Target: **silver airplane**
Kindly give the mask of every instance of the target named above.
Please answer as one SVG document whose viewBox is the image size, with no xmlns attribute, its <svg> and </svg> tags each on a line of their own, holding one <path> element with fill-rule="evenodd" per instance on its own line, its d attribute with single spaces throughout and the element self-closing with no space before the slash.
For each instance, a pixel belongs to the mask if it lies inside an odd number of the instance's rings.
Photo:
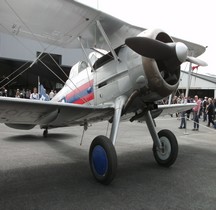
<svg viewBox="0 0 216 210">
<path fill-rule="evenodd" d="M 69 48 L 82 48 L 86 59 L 77 63 L 72 67 L 69 77 L 64 86 L 51 101 L 39 101 L 35 100 L 0 97 L 0 122 L 14 129 L 31 129 L 38 125 L 44 130 L 44 137 L 48 136 L 48 129 L 67 126 L 82 125 L 86 131 L 89 124 L 101 121 L 109 121 L 112 125 L 109 137 L 99 135 L 92 141 L 89 152 L 89 162 L 92 173 L 96 180 L 103 184 L 109 184 L 114 179 L 117 169 L 117 158 L 115 146 L 120 121 L 126 120 L 135 121 L 145 121 L 153 141 L 153 154 L 157 163 L 162 166 L 168 167 L 175 163 L 178 153 L 178 145 L 176 137 L 170 130 L 164 129 L 157 133 L 153 119 L 158 116 L 190 109 L 195 104 L 182 104 L 158 105 L 158 101 L 170 95 L 178 88 L 180 76 L 180 65 L 184 62 L 190 62 L 202 66 L 208 65 L 196 57 L 205 52 L 205 47 L 186 41 L 172 37 L 160 29 L 147 30 L 127 23 L 102 12 L 71 0 L 45 0 L 22 0 L 22 4 L 16 0 L 9 0 L 0 2 L 0 32 L 8 33 L 16 38 L 22 37 L 34 39 L 43 47 L 43 52 L 49 52 L 49 47 L 54 45 Z M 86 48 L 91 49 L 91 54 L 87 54 Z M 30 67 L 41 58 L 37 57 Z M 193 57 L 188 55 L 193 51 Z M 85 43 L 89 47 L 84 47 Z"/>
</svg>

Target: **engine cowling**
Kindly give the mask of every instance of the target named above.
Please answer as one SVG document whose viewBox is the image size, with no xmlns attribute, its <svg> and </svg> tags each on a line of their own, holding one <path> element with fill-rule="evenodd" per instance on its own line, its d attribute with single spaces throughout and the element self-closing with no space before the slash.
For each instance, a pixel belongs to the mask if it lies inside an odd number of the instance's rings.
<svg viewBox="0 0 216 210">
<path fill-rule="evenodd" d="M 178 88 L 180 76 L 180 64 L 186 60 L 187 52 L 187 46 L 182 43 L 175 43 L 169 35 L 163 31 L 159 29 L 155 29 L 153 30 L 147 30 L 138 35 L 138 37 L 133 37 L 126 39 L 126 45 L 139 55 L 141 55 L 141 62 L 142 68 L 144 72 L 143 77 L 142 75 L 137 78 L 136 82 L 139 86 L 139 89 L 143 97 L 142 101 L 143 100 L 147 102 L 157 101 L 169 95 Z"/>
<path fill-rule="evenodd" d="M 177 89 L 179 84 L 180 72 L 180 62 L 179 65 L 172 65 L 172 59 L 164 60 L 154 59 L 143 56 L 142 59 L 143 67 L 147 81 L 147 87 L 141 88 L 141 92 L 145 94 L 145 98 L 151 101 L 155 101 L 163 98 L 167 96 Z M 158 40 L 165 43 L 172 43 L 173 41 L 171 37 L 167 34 L 161 30 L 156 29 L 158 30 L 151 30 L 153 31 L 148 30 L 139 35 L 145 37 L 147 37 L 153 39 Z M 171 67 L 173 69 L 170 69 L 170 65 Z"/>
</svg>

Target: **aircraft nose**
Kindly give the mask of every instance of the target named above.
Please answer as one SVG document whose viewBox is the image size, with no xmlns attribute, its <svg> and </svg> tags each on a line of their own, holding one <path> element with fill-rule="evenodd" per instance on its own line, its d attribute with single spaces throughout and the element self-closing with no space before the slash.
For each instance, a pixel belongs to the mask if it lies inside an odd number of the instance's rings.
<svg viewBox="0 0 216 210">
<path fill-rule="evenodd" d="M 165 43 L 161 41 L 147 37 L 130 37 L 125 40 L 125 44 L 134 51 L 139 54 L 145 57 L 150 58 L 161 61 L 164 61 L 165 64 L 170 73 L 183 63 L 183 62 L 188 61 L 197 64 L 201 66 L 206 66 L 207 64 L 199 59 L 193 57 L 189 57 L 188 54 L 188 48 L 184 43 L 180 42 L 174 43 L 176 42 Z"/>
</svg>

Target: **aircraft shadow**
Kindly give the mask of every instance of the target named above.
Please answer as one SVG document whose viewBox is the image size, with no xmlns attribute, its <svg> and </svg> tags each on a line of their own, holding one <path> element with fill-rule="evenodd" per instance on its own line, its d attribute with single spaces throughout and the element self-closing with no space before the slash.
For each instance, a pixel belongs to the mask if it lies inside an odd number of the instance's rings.
<svg viewBox="0 0 216 210">
<path fill-rule="evenodd" d="M 71 159 L 71 160 L 79 158 L 83 152 L 86 156 L 88 153 L 84 152 L 82 147 L 77 147 L 78 143 L 75 135 L 71 134 L 56 133 L 52 133 L 46 138 L 42 137 L 44 136 L 30 135 L 20 135 L 8 137 L 4 139 L 6 141 L 18 143 L 33 142 L 37 142 L 41 141 L 45 143 L 50 147 L 62 155 L 66 157 Z M 74 140 L 77 142 L 74 142 L 75 146 L 74 146 L 69 143 L 68 144 L 64 142 L 63 141 L 63 140 L 74 141 Z"/>
</svg>

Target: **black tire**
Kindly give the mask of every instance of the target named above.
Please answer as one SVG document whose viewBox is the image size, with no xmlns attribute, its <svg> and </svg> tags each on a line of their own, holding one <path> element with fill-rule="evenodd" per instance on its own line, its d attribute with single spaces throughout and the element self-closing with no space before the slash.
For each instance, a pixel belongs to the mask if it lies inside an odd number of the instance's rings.
<svg viewBox="0 0 216 210">
<path fill-rule="evenodd" d="M 153 147 L 153 151 L 154 157 L 157 163 L 162 166 L 167 167 L 171 166 L 176 161 L 178 154 L 178 145 L 177 140 L 174 134 L 169 130 L 161 130 L 158 134 L 160 141 L 161 139 L 162 148 L 163 146 L 162 150 L 159 150 L 154 143 Z"/>
<path fill-rule="evenodd" d="M 110 184 L 111 182 L 114 178 L 116 174 L 117 168 L 117 158 L 116 151 L 111 141 L 107 137 L 103 136 L 97 136 L 92 142 L 90 147 L 89 154 L 89 159 L 90 167 L 94 177 L 99 182 L 106 185 Z"/>
</svg>

